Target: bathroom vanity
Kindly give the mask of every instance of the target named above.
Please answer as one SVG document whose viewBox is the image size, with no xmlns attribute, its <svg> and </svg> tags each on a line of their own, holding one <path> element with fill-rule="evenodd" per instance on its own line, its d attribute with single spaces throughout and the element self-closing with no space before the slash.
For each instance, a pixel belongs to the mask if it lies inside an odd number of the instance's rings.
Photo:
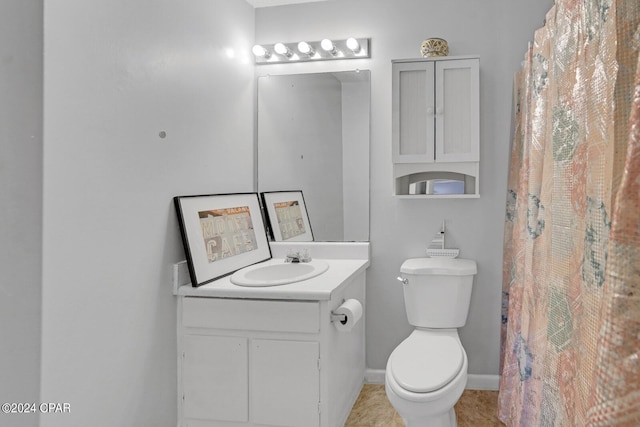
<svg viewBox="0 0 640 427">
<path fill-rule="evenodd" d="M 310 249 L 313 259 L 322 259 L 329 264 L 329 269 L 319 276 L 304 281 L 277 286 L 259 287 L 236 286 L 226 277 L 196 288 L 186 285 L 178 288 L 177 332 L 178 356 L 178 423 L 179 427 L 278 426 L 333 427 L 344 423 L 362 386 L 365 368 L 364 317 L 348 331 L 339 331 L 332 322 L 332 312 L 347 299 L 356 299 L 365 305 L 365 271 L 369 264 L 369 243 L 310 243 L 301 246 Z M 286 252 L 297 244 L 272 243 L 272 257 L 284 259 Z"/>
</svg>

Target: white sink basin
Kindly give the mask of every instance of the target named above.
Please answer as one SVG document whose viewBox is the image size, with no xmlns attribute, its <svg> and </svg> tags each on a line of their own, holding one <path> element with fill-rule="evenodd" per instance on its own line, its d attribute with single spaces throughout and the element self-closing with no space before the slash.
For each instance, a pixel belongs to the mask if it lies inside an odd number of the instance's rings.
<svg viewBox="0 0 640 427">
<path fill-rule="evenodd" d="M 247 267 L 235 272 L 230 279 L 231 283 L 241 286 L 253 287 L 274 286 L 288 284 L 303 281 L 317 276 L 325 272 L 329 266 L 324 260 L 313 260 L 309 262 L 297 263 L 285 263 L 283 259 L 273 259 Z"/>
</svg>

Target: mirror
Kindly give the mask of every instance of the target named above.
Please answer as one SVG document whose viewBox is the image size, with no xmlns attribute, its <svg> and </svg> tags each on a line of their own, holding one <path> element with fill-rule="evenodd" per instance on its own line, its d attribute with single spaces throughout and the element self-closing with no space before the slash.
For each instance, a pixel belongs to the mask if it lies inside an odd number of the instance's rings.
<svg viewBox="0 0 640 427">
<path fill-rule="evenodd" d="M 257 164 L 258 192 L 302 190 L 315 241 L 367 241 L 369 237 L 369 145 L 370 123 L 370 72 L 366 70 L 328 73 L 262 76 L 258 78 L 257 149 Z"/>
</svg>

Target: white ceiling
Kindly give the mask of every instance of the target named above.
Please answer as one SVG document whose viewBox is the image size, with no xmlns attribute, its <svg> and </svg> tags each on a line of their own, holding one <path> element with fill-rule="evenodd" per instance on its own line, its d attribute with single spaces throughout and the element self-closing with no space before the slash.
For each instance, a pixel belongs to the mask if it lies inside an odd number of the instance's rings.
<svg viewBox="0 0 640 427">
<path fill-rule="evenodd" d="M 325 0 L 245 0 L 255 8 L 264 7 L 276 6 L 293 4 L 302 3 L 306 3 L 320 1 L 327 1 Z"/>
</svg>

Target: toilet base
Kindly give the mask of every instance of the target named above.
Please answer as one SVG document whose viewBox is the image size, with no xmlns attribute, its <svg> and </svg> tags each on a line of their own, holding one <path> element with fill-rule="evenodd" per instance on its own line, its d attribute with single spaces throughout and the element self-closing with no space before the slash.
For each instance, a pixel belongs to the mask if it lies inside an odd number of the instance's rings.
<svg viewBox="0 0 640 427">
<path fill-rule="evenodd" d="M 411 418 L 404 418 L 403 416 L 403 421 L 406 427 L 457 427 L 457 422 L 455 412 L 453 408 L 447 413 L 438 415 L 438 416 L 419 417 Z"/>
<path fill-rule="evenodd" d="M 389 357 L 385 374 L 385 389 L 389 402 L 403 419 L 407 427 L 457 427 L 457 422 L 454 407 L 462 395 L 467 382 L 467 376 L 468 360 L 465 352 L 462 347 L 463 362 L 459 372 L 449 383 L 439 389 L 428 392 L 420 393 L 411 392 L 401 387 L 397 382 L 393 374 L 392 362 L 394 353 Z M 457 338 L 457 331 L 453 330 L 451 334 Z"/>
</svg>

